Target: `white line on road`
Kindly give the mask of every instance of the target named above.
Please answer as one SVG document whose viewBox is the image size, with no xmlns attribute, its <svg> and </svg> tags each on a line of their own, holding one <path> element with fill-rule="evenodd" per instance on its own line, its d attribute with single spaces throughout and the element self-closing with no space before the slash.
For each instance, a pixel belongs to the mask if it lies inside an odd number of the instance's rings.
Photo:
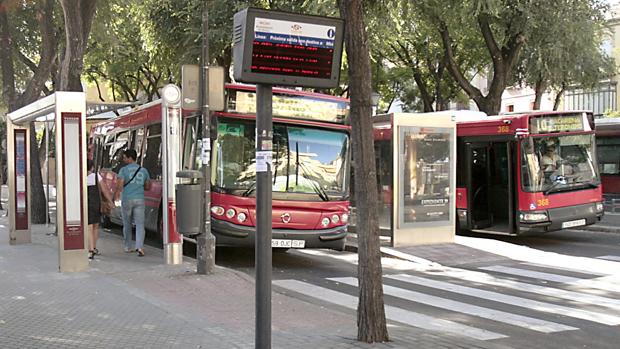
<svg viewBox="0 0 620 349">
<path fill-rule="evenodd" d="M 503 338 L 508 336 L 486 330 L 464 325 L 451 321 L 440 319 L 390 306 L 385 306 L 386 316 L 389 320 L 395 321 L 415 327 L 442 332 L 448 332 L 469 337 L 480 340 L 489 340 Z M 358 298 L 350 295 L 307 283 L 295 280 L 277 280 L 272 283 L 280 287 L 315 298 L 351 309 L 357 309 L 358 303 Z"/>
<path fill-rule="evenodd" d="M 456 268 L 445 268 L 444 270 L 431 272 L 431 271 L 426 272 L 427 274 L 455 278 L 471 282 L 481 283 L 501 287 L 558 298 L 570 300 L 572 302 L 577 302 L 601 306 L 616 310 L 620 310 L 620 300 L 613 298 L 605 297 L 597 295 L 538 285 L 519 282 L 508 279 L 499 278 L 487 273 Z"/>
<path fill-rule="evenodd" d="M 560 266 L 548 265 L 533 263 L 523 262 L 522 265 L 526 265 L 530 266 L 539 267 L 550 269 L 553 269 L 574 272 L 583 274 L 587 274 L 597 276 L 603 276 L 610 275 L 606 273 L 594 272 L 592 270 L 586 271 L 576 268 L 572 268 L 568 266 Z"/>
<path fill-rule="evenodd" d="M 585 279 L 570 283 L 567 285 L 578 287 L 582 290 L 587 290 L 591 291 L 594 289 L 608 291 L 618 293 L 620 292 L 620 275 L 611 275 L 592 279 Z"/>
<path fill-rule="evenodd" d="M 603 256 L 600 256 L 595 258 L 601 259 L 615 261 L 620 261 L 620 256 L 612 255 L 607 255 Z"/>
<path fill-rule="evenodd" d="M 455 236 L 455 243 L 488 252 L 507 257 L 511 259 L 526 262 L 559 267 L 569 266 L 574 269 L 578 269 L 586 273 L 612 275 L 617 274 L 620 269 L 620 263 L 618 262 L 586 257 L 580 257 L 564 255 L 552 252 L 547 252 L 527 247 L 490 239 L 468 237 L 462 236 Z"/>
<path fill-rule="evenodd" d="M 482 307 L 418 292 L 403 289 L 387 285 L 383 285 L 384 294 L 407 300 L 457 312 L 471 315 L 496 321 L 545 333 L 549 333 L 573 330 L 577 330 L 577 328 L 556 323 L 501 311 Z M 349 277 L 340 277 L 338 278 L 327 278 L 330 280 L 358 287 L 358 282 L 357 278 Z"/>
<path fill-rule="evenodd" d="M 384 277 L 427 287 L 435 288 L 465 295 L 525 308 L 543 312 L 552 313 L 595 322 L 613 326 L 620 324 L 620 317 L 607 314 L 562 306 L 504 294 L 496 292 L 483 290 L 449 283 L 405 274 L 389 275 Z"/>
<path fill-rule="evenodd" d="M 496 272 L 513 275 L 526 277 L 533 278 L 555 282 L 562 283 L 570 283 L 582 280 L 581 278 L 570 277 L 566 276 L 549 273 L 540 272 L 517 268 L 508 267 L 504 266 L 497 265 L 495 266 L 480 267 L 477 269 Z"/>
</svg>

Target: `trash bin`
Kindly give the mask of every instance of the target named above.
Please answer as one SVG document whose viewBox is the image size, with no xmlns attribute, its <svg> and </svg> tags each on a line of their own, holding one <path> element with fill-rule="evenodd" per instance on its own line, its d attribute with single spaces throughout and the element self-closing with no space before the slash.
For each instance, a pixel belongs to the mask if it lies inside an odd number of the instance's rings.
<svg viewBox="0 0 620 349">
<path fill-rule="evenodd" d="M 184 170 L 176 173 L 177 178 L 182 179 L 182 183 L 176 184 L 176 200 L 177 230 L 180 234 L 187 235 L 195 235 L 200 233 L 201 223 L 201 198 L 202 194 L 200 181 L 202 177 L 202 172 L 193 170 Z"/>
</svg>

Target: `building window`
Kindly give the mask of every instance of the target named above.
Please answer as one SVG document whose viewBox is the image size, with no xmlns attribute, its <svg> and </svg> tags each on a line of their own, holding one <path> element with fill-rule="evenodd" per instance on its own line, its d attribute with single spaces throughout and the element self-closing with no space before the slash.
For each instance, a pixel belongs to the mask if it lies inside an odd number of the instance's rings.
<svg viewBox="0 0 620 349">
<path fill-rule="evenodd" d="M 514 112 L 514 105 L 507 105 L 506 109 L 508 109 L 505 111 L 510 112 Z"/>
<path fill-rule="evenodd" d="M 617 111 L 616 99 L 617 97 L 616 83 L 605 83 L 592 90 L 586 90 L 579 88 L 570 89 L 565 92 L 564 105 L 564 110 L 591 110 L 594 114 L 595 117 L 600 117 L 607 111 Z"/>
</svg>

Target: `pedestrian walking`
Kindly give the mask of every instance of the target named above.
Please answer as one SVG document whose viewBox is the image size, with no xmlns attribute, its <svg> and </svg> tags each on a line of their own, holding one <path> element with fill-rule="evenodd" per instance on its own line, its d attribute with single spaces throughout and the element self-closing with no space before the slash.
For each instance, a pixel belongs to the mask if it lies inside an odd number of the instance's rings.
<svg viewBox="0 0 620 349">
<path fill-rule="evenodd" d="M 88 243 L 89 249 L 88 256 L 89 260 L 93 260 L 95 255 L 99 255 L 99 251 L 97 248 L 97 242 L 99 234 L 99 225 L 101 217 L 101 212 L 102 206 L 101 197 L 102 195 L 107 202 L 111 202 L 110 193 L 102 188 L 102 177 L 95 169 L 94 162 L 91 160 L 87 160 L 87 169 L 88 173 L 86 183 L 87 181 L 88 213 L 88 234 L 89 238 Z"/>
<path fill-rule="evenodd" d="M 144 225 L 145 219 L 145 214 L 144 191 L 150 189 L 150 179 L 148 171 L 136 163 L 137 154 L 134 149 L 129 149 L 124 151 L 123 156 L 123 160 L 126 165 L 119 170 L 117 184 L 114 193 L 114 198 L 116 202 L 121 194 L 121 203 L 123 226 L 124 248 L 124 252 L 130 252 L 137 251 L 139 257 L 145 256 L 143 248 L 144 243 L 145 231 Z M 136 239 L 134 249 L 131 245 L 132 235 L 132 224 L 135 224 L 136 230 Z"/>
</svg>

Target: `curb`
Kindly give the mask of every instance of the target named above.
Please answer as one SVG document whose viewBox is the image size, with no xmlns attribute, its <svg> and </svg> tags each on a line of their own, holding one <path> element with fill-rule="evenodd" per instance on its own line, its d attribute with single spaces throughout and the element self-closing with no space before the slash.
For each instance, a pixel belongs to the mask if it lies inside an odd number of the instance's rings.
<svg viewBox="0 0 620 349">
<path fill-rule="evenodd" d="M 391 247 L 380 246 L 381 257 L 392 258 L 410 262 L 431 267 L 440 267 L 441 265 L 435 262 L 419 257 L 399 251 Z M 349 233 L 347 237 L 347 241 L 345 244 L 345 251 L 356 253 L 358 252 L 357 238 L 356 234 Z"/>
<path fill-rule="evenodd" d="M 580 227 L 576 230 L 599 232 L 616 233 L 620 234 L 620 227 L 613 226 L 607 225 L 594 224 L 592 225 L 584 226 Z"/>
</svg>

